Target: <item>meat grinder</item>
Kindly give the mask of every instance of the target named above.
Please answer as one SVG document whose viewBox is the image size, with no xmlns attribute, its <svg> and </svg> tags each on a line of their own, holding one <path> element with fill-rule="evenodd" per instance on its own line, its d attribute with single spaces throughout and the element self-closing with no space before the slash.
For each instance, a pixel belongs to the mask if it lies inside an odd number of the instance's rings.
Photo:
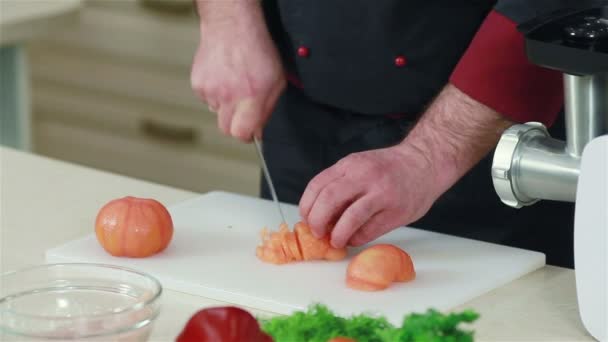
<svg viewBox="0 0 608 342">
<path fill-rule="evenodd" d="M 575 271 L 579 312 L 584 326 L 593 337 L 601 341 L 608 340 L 608 186 L 608 3 L 594 7 L 566 9 L 533 19 L 518 28 L 525 36 L 527 58 L 534 64 L 562 72 L 564 81 L 566 141 L 551 138 L 544 124 L 533 122 L 511 126 L 503 134 L 495 151 L 491 173 L 495 189 L 503 203 L 516 208 L 532 205 L 540 200 L 566 201 L 575 203 L 574 231 Z"/>
</svg>

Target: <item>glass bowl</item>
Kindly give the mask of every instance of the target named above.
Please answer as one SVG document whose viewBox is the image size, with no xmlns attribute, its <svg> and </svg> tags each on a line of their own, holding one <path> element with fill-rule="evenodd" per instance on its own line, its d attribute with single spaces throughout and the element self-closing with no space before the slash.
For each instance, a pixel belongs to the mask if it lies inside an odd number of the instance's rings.
<svg viewBox="0 0 608 342">
<path fill-rule="evenodd" d="M 97 264 L 75 263 L 42 265 L 4 274 L 0 277 L 0 341 L 42 341 L 46 340 L 63 341 L 146 341 L 149 337 L 154 321 L 159 314 L 162 286 L 155 278 L 137 271 L 117 266 Z"/>
</svg>

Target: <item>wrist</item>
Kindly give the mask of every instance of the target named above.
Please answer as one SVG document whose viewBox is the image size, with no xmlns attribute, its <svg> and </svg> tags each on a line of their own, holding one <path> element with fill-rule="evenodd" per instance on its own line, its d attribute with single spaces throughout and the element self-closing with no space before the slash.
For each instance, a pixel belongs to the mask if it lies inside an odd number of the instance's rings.
<svg viewBox="0 0 608 342">
<path fill-rule="evenodd" d="M 263 20 L 263 15 L 260 2 L 259 0 L 196 0 L 197 11 L 199 15 L 201 30 L 206 30 L 218 27 L 228 27 L 233 28 L 242 27 L 246 27 L 257 21 Z"/>
<path fill-rule="evenodd" d="M 448 85 L 431 105 L 399 147 L 404 151 L 416 151 L 420 155 L 424 155 L 430 165 L 429 169 L 434 188 L 441 192 L 447 191 L 451 187 L 465 174 L 494 148 L 503 131 L 513 124 L 494 110 L 476 101 L 453 86 Z"/>
<path fill-rule="evenodd" d="M 438 157 L 436 149 L 430 148 L 430 144 L 426 143 L 419 139 L 412 139 L 408 137 L 401 143 L 395 146 L 396 152 L 401 155 L 404 161 L 403 168 L 408 169 L 415 168 L 425 175 L 426 185 L 424 183 L 425 191 L 434 198 L 438 198 L 444 192 L 449 189 L 454 182 L 454 167 L 449 165 L 448 160 Z"/>
</svg>

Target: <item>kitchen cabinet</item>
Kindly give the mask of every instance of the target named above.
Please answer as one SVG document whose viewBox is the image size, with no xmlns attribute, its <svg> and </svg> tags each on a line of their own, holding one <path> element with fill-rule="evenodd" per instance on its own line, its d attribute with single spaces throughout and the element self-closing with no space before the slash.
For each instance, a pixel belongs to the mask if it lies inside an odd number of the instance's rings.
<svg viewBox="0 0 608 342">
<path fill-rule="evenodd" d="M 257 194 L 260 175 L 259 163 L 253 146 L 239 143 L 222 135 L 217 128 L 216 117 L 191 91 L 189 79 L 191 62 L 199 37 L 197 19 L 193 13 L 188 11 L 167 12 L 143 6 L 137 1 L 88 1 L 82 9 L 78 20 L 62 26 L 59 31 L 29 44 L 32 80 L 33 115 L 32 122 L 33 149 L 37 153 L 113 172 L 194 191 L 222 190 L 253 195 Z"/>
<path fill-rule="evenodd" d="M 80 6 L 80 0 L 61 0 L 38 2 L 37 3 L 15 0 L 2 0 L 0 4 L 0 145 L 26 150 L 30 148 L 30 125 L 31 121 L 29 71 L 27 65 L 27 49 L 24 48 L 25 42 L 50 31 L 60 24 L 74 19 Z"/>
</svg>

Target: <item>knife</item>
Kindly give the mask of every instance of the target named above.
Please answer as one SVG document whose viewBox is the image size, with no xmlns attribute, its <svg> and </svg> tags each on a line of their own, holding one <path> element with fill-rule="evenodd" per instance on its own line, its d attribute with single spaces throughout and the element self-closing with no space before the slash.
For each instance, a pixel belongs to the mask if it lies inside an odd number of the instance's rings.
<svg viewBox="0 0 608 342">
<path fill-rule="evenodd" d="M 254 141 L 259 158 L 262 165 L 264 175 L 270 190 L 272 198 L 278 209 L 278 211 L 282 219 L 282 223 L 288 224 L 283 213 L 272 181 L 262 150 L 261 145 L 257 137 L 254 137 Z"/>
</svg>

